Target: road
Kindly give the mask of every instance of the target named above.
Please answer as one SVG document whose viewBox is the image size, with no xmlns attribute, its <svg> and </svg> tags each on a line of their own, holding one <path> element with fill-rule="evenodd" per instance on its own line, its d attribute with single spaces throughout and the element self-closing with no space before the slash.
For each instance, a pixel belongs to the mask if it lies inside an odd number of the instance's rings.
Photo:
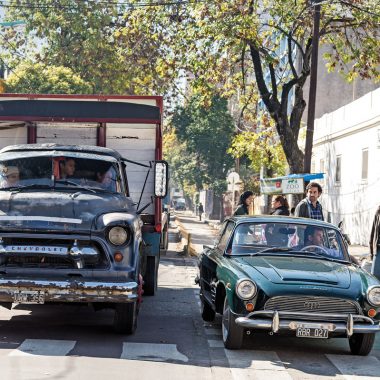
<svg viewBox="0 0 380 380">
<path fill-rule="evenodd" d="M 343 339 L 321 341 L 273 336 L 264 333 L 247 336 L 242 351 L 224 350 L 221 338 L 220 317 L 213 323 L 203 322 L 200 315 L 199 291 L 194 282 L 197 271 L 197 257 L 184 257 L 172 241 L 168 254 L 162 257 L 159 273 L 159 288 L 157 296 L 145 298 L 139 315 L 137 332 L 132 336 L 113 334 L 112 325 L 113 312 L 107 310 L 96 312 L 87 307 L 53 305 L 16 305 L 11 311 L 0 307 L 0 380 L 78 379 L 82 380 L 125 379 L 199 379 L 204 380 L 299 379 L 348 379 L 353 380 L 380 379 L 380 341 L 377 337 L 375 350 L 366 358 L 349 356 L 347 341 Z M 191 230 L 197 249 L 213 241 L 214 233 L 207 225 L 198 222 L 193 218 L 183 215 L 181 219 L 184 225 Z"/>
</svg>

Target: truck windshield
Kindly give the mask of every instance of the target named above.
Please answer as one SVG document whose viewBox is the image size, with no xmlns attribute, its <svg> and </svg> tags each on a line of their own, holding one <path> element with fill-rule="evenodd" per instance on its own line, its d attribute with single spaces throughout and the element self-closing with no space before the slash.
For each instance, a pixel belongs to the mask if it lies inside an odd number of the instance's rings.
<svg viewBox="0 0 380 380">
<path fill-rule="evenodd" d="M 74 188 L 80 186 L 100 191 L 121 192 L 122 189 L 117 164 L 108 160 L 92 159 L 87 157 L 69 156 L 45 156 L 20 157 L 4 160 L 0 160 L 0 188 L 3 189 L 29 186 L 33 185 L 33 188 L 49 186 L 59 188 Z"/>
</svg>

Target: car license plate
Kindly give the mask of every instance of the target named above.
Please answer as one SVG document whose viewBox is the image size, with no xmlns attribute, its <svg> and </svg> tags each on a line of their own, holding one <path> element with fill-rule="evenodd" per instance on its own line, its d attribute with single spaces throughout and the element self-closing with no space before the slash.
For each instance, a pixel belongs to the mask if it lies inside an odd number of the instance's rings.
<svg viewBox="0 0 380 380">
<path fill-rule="evenodd" d="M 319 338 L 324 339 L 328 338 L 328 329 L 323 328 L 299 327 L 296 330 L 296 337 L 315 338 Z"/>
<path fill-rule="evenodd" d="M 45 295 L 43 292 L 37 291 L 15 291 L 13 295 L 13 301 L 14 303 L 27 304 L 44 304 L 45 300 Z"/>
</svg>

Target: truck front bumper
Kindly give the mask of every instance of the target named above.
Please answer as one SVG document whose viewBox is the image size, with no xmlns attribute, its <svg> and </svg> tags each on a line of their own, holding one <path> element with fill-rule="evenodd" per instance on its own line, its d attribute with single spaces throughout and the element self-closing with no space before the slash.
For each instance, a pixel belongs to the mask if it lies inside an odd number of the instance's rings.
<svg viewBox="0 0 380 380">
<path fill-rule="evenodd" d="M 56 302 L 81 302 L 86 303 L 88 302 L 123 303 L 136 301 L 138 297 L 138 284 L 135 282 L 111 282 L 99 281 L 101 282 L 74 279 L 66 280 L 42 280 L 20 279 L 12 278 L 14 279 L 0 279 L 0 302 L 9 303 L 7 302 L 33 303 Z"/>
<path fill-rule="evenodd" d="M 344 334 L 349 337 L 356 333 L 374 333 L 380 331 L 380 327 L 379 322 L 375 322 L 370 318 L 363 315 L 355 315 L 351 314 L 347 315 L 337 314 L 299 313 L 293 312 L 282 312 L 267 310 L 253 312 L 243 317 L 237 317 L 234 322 L 241 327 L 252 329 L 259 329 L 268 330 L 273 333 L 284 331 L 294 331 L 301 326 L 306 326 L 310 328 L 321 328 L 326 329 L 333 334 Z"/>
</svg>

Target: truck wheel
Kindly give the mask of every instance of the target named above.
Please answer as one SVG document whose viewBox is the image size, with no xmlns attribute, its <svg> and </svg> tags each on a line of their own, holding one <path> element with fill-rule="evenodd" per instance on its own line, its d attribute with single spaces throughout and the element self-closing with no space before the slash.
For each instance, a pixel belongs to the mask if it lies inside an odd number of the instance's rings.
<svg viewBox="0 0 380 380">
<path fill-rule="evenodd" d="M 361 334 L 357 333 L 352 335 L 349 339 L 349 344 L 351 352 L 354 355 L 366 356 L 367 355 L 371 352 L 375 339 L 375 333 L 365 333 Z"/>
<path fill-rule="evenodd" d="M 168 228 L 166 227 L 162 233 L 161 240 L 160 249 L 164 251 L 167 251 L 168 247 Z"/>
<path fill-rule="evenodd" d="M 158 266 L 158 264 L 156 267 L 156 257 L 152 256 L 148 256 L 147 258 L 145 275 L 144 278 L 144 295 L 152 296 L 156 294 L 157 288 Z"/>
<path fill-rule="evenodd" d="M 223 341 L 225 348 L 233 350 L 236 349 L 240 349 L 242 345 L 244 336 L 244 329 L 235 323 L 235 318 L 229 306 L 227 297 L 226 295 L 224 302 L 222 321 L 222 335 Z"/>
<path fill-rule="evenodd" d="M 137 306 L 135 301 L 131 303 L 120 303 L 115 306 L 114 322 L 113 324 L 115 332 L 119 333 L 132 334 L 135 332 L 137 325 Z"/>
</svg>

